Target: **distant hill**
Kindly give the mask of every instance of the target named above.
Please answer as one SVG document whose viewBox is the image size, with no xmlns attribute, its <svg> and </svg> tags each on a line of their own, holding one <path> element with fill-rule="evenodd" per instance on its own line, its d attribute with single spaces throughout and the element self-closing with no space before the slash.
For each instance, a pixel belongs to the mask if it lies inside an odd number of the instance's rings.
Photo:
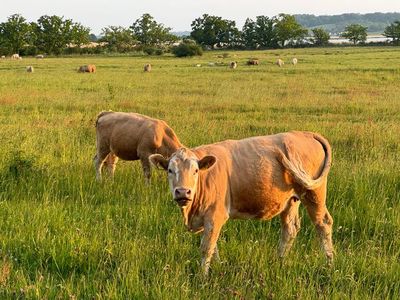
<svg viewBox="0 0 400 300">
<path fill-rule="evenodd" d="M 371 13 L 365 14 L 349 13 L 338 15 L 323 15 L 319 16 L 304 14 L 295 15 L 296 20 L 302 25 L 307 28 L 311 29 L 317 27 L 321 27 L 327 30 L 332 34 L 337 34 L 344 31 L 345 27 L 350 24 L 360 24 L 368 27 L 368 33 L 383 33 L 385 27 L 394 21 L 400 20 L 400 13 L 394 12 L 392 13 Z"/>
</svg>

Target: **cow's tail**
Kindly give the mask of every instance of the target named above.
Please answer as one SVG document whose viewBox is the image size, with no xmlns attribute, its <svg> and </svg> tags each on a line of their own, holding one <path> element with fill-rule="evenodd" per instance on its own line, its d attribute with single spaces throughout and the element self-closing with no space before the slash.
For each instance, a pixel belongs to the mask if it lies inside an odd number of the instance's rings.
<svg viewBox="0 0 400 300">
<path fill-rule="evenodd" d="M 99 113 L 96 119 L 95 123 L 95 127 L 97 127 L 99 120 L 102 116 L 112 113 L 114 112 L 112 111 L 103 111 Z"/>
<path fill-rule="evenodd" d="M 332 159 L 332 155 L 331 148 L 329 142 L 325 138 L 318 134 L 312 133 L 314 139 L 321 143 L 324 150 L 325 154 L 324 166 L 318 178 L 314 179 L 303 169 L 302 163 L 292 146 L 289 144 L 285 144 L 286 150 L 288 154 L 288 158 L 281 150 L 278 150 L 283 165 L 289 172 L 293 177 L 298 184 L 309 190 L 313 190 L 319 187 L 323 183 L 327 176 L 329 172 L 331 165 Z"/>
</svg>

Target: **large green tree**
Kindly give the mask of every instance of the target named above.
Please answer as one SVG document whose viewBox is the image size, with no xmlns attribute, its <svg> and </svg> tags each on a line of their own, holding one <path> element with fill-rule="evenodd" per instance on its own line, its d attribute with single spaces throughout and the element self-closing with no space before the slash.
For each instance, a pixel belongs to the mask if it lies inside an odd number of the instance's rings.
<svg viewBox="0 0 400 300">
<path fill-rule="evenodd" d="M 316 28 L 312 29 L 313 36 L 311 39 L 312 43 L 317 46 L 323 46 L 328 44 L 329 43 L 330 35 L 327 31 L 322 28 Z"/>
<path fill-rule="evenodd" d="M 24 17 L 18 14 L 14 14 L 9 17 L 6 22 L 0 23 L 0 41 L 3 49 L 7 54 L 18 53 L 22 50 L 21 49 L 28 45 L 32 37 L 32 31 L 31 26 Z"/>
<path fill-rule="evenodd" d="M 73 23 L 72 20 L 61 17 L 55 15 L 51 16 L 44 15 L 39 18 L 35 26 L 35 44 L 37 48 L 49 54 L 54 54 L 58 55 L 73 41 L 71 32 L 73 27 Z"/>
<path fill-rule="evenodd" d="M 367 38 L 367 31 L 368 27 L 365 27 L 359 24 L 351 24 L 347 26 L 346 26 L 345 30 L 341 35 L 341 37 L 348 39 L 355 45 L 358 43 L 365 43 L 365 42 Z"/>
<path fill-rule="evenodd" d="M 280 14 L 275 17 L 275 22 L 276 38 L 280 46 L 284 47 L 287 43 L 292 44 L 296 42 L 300 41 L 306 37 L 308 30 L 304 28 L 298 23 L 293 15 L 285 14 Z"/>
<path fill-rule="evenodd" d="M 245 47 L 251 49 L 256 49 L 258 46 L 258 41 L 256 31 L 256 25 L 255 21 L 249 18 L 247 18 L 243 26 L 241 36 L 242 34 L 242 41 Z"/>
<path fill-rule="evenodd" d="M 398 45 L 400 44 L 400 21 L 396 21 L 394 22 L 385 28 L 384 35 L 385 36 L 392 39 L 393 43 L 393 44 Z"/>
<path fill-rule="evenodd" d="M 247 48 L 254 49 L 262 47 L 263 48 L 277 48 L 277 37 L 275 27 L 275 19 L 264 16 L 257 16 L 255 21 L 248 18 L 245 23 L 242 30 L 242 40 L 244 44 Z"/>
<path fill-rule="evenodd" d="M 109 51 L 116 52 L 124 52 L 131 51 L 137 43 L 132 31 L 128 28 L 126 28 L 119 26 L 110 26 L 102 29 L 102 36 L 100 40 L 101 42 L 105 42 L 107 47 Z"/>
<path fill-rule="evenodd" d="M 90 41 L 90 28 L 86 27 L 79 23 L 73 23 L 70 33 L 70 37 L 72 44 L 76 45 L 79 49 L 82 45 L 88 44 Z"/>
<path fill-rule="evenodd" d="M 204 14 L 203 16 L 196 19 L 192 22 L 191 27 L 192 27 L 191 36 L 196 42 L 204 46 L 207 46 L 211 48 L 218 47 L 232 47 L 237 45 L 240 37 L 240 33 L 236 26 L 236 24 L 234 21 L 223 19 L 221 17 Z"/>
<path fill-rule="evenodd" d="M 274 18 L 270 18 L 266 16 L 257 16 L 256 19 L 256 34 L 259 46 L 265 48 L 276 48 L 277 46 L 278 39 L 276 27 L 276 19 Z"/>
<path fill-rule="evenodd" d="M 159 45 L 177 40 L 177 37 L 170 32 L 172 28 L 166 27 L 162 24 L 155 21 L 153 17 L 149 14 L 143 14 L 140 18 L 136 20 L 130 28 L 131 28 L 135 36 L 140 43 L 147 46 L 152 45 Z"/>
</svg>

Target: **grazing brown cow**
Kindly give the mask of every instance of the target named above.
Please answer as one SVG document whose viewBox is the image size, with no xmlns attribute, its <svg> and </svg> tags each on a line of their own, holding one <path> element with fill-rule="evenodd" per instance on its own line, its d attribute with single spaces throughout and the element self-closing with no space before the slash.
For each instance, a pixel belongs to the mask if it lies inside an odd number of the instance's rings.
<svg viewBox="0 0 400 300">
<path fill-rule="evenodd" d="M 94 158 L 97 179 L 101 181 L 101 172 L 103 164 L 107 164 L 106 165 L 111 177 L 114 173 L 118 158 L 125 160 L 140 160 L 146 179 L 150 180 L 150 163 L 148 158 L 151 154 L 158 153 L 168 157 L 182 146 L 178 138 L 172 129 L 163 121 L 135 113 L 115 112 L 110 111 L 108 112 L 102 112 L 98 115 L 96 123 L 96 138 L 97 152 Z"/>
<path fill-rule="evenodd" d="M 278 215 L 281 217 L 282 231 L 279 249 L 279 254 L 282 258 L 289 250 L 300 227 L 298 208 L 301 200 L 316 228 L 322 245 L 329 262 L 333 260 L 332 229 L 333 220 L 326 207 L 326 197 L 327 177 L 331 163 L 331 149 L 327 140 L 318 134 L 309 132 L 290 132 L 268 136 L 254 137 L 241 140 L 229 140 L 192 149 L 181 148 L 168 159 L 159 154 L 150 155 L 150 160 L 153 164 L 168 170 L 168 179 L 173 198 L 180 206 L 187 229 L 195 233 L 203 231 L 203 238 L 201 244 L 203 271 L 207 273 L 213 255 L 218 257 L 217 242 L 221 228 L 229 218 L 250 219 L 262 219 L 266 220 Z"/>
<path fill-rule="evenodd" d="M 152 68 L 151 64 L 145 64 L 144 67 L 144 72 L 150 72 Z"/>
<path fill-rule="evenodd" d="M 84 65 L 79 67 L 78 72 L 83 73 L 95 73 L 96 71 L 96 66 L 94 65 Z"/>
<path fill-rule="evenodd" d="M 248 61 L 247 64 L 250 65 L 259 65 L 259 60 L 255 59 L 252 59 Z"/>
</svg>

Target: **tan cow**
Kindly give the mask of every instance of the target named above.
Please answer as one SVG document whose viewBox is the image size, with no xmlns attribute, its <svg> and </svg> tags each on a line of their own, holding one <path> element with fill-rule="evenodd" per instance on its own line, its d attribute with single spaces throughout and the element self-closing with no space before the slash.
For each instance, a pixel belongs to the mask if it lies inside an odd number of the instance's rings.
<svg viewBox="0 0 400 300">
<path fill-rule="evenodd" d="M 36 54 L 36 59 L 44 59 L 44 55 L 42 54 L 38 54 L 37 56 Z"/>
<path fill-rule="evenodd" d="M 292 64 L 295 65 L 297 65 L 298 61 L 297 58 L 293 58 L 292 60 Z"/>
<path fill-rule="evenodd" d="M 237 62 L 236 61 L 232 61 L 231 63 L 230 61 L 230 68 L 232 69 L 236 69 L 237 67 Z"/>
<path fill-rule="evenodd" d="M 91 64 L 89 65 L 84 65 L 79 67 L 78 72 L 83 73 L 95 73 L 96 71 L 96 66 Z"/>
<path fill-rule="evenodd" d="M 5 59 L 7 57 L 3 55 L 2 54 L 1 59 Z"/>
<path fill-rule="evenodd" d="M 12 60 L 19 60 L 20 58 L 19 54 L 13 54 L 11 57 Z"/>
<path fill-rule="evenodd" d="M 257 59 L 252 59 L 248 61 L 247 64 L 248 65 L 259 65 L 259 60 Z"/>
<path fill-rule="evenodd" d="M 168 178 L 171 192 L 174 199 L 180 207 L 187 229 L 193 233 L 204 232 L 201 245 L 203 270 L 207 274 L 212 255 L 219 257 L 216 245 L 222 227 L 229 218 L 267 220 L 280 214 L 282 227 L 279 254 L 282 258 L 291 247 L 295 237 L 300 228 L 300 220 L 298 212 L 300 201 L 305 205 L 307 211 L 317 230 L 321 243 L 329 262 L 333 260 L 332 229 L 333 220 L 326 207 L 326 197 L 327 177 L 331 163 L 331 149 L 327 140 L 316 133 L 304 132 L 290 132 L 268 136 L 254 137 L 241 140 L 229 140 L 192 149 L 181 148 L 168 159 L 159 154 L 150 155 L 150 160 L 153 164 L 168 170 Z"/>
<path fill-rule="evenodd" d="M 34 70 L 33 66 L 28 66 L 27 65 L 26 70 L 28 73 L 33 73 L 34 71 Z"/>
<path fill-rule="evenodd" d="M 158 153 L 168 157 L 182 146 L 178 138 L 172 129 L 163 121 L 139 114 L 135 113 L 115 112 L 109 111 L 107 112 L 102 112 L 98 115 L 96 123 L 96 138 L 97 152 L 94 158 L 94 163 L 96 171 L 97 179 L 101 181 L 101 172 L 103 164 L 106 164 L 108 170 L 111 176 L 113 176 L 118 158 L 129 161 L 134 160 L 140 160 L 141 162 L 144 174 L 148 181 L 150 178 L 150 163 L 148 158 L 151 154 Z"/>
<path fill-rule="evenodd" d="M 145 64 L 144 67 L 144 72 L 151 72 L 152 67 L 151 64 Z"/>
<path fill-rule="evenodd" d="M 284 65 L 284 61 L 282 59 L 278 59 L 276 62 L 276 65 L 280 67 L 283 67 Z"/>
</svg>

